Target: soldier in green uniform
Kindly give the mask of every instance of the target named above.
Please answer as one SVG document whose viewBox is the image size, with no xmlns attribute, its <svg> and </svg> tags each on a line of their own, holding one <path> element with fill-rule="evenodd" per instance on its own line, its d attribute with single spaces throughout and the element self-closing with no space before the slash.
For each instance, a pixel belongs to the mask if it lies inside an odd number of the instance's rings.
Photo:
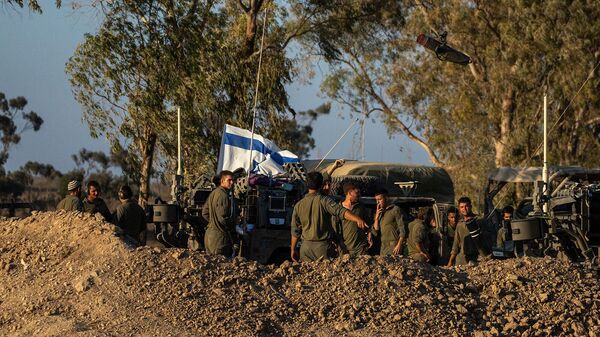
<svg viewBox="0 0 600 337">
<path fill-rule="evenodd" d="M 402 252 L 406 236 L 406 230 L 404 222 L 404 218 L 402 210 L 397 206 L 393 204 L 388 204 L 387 191 L 388 190 L 382 189 L 376 192 L 375 197 L 377 204 L 377 208 L 373 228 L 373 232 L 381 241 L 380 255 L 397 255 L 402 254 Z"/>
<path fill-rule="evenodd" d="M 431 229 L 435 224 L 434 212 L 432 208 L 427 208 L 421 207 L 418 212 L 417 218 L 408 224 L 408 231 L 409 235 L 407 244 L 409 256 L 416 261 L 421 262 L 431 262 L 431 253 L 429 252 L 430 246 L 430 235 Z"/>
<path fill-rule="evenodd" d="M 451 266 L 455 264 L 462 265 L 476 262 L 481 252 L 481 255 L 485 254 L 481 242 L 481 231 L 479 225 L 479 220 L 476 215 L 472 212 L 472 207 L 471 200 L 467 197 L 461 197 L 458 202 L 459 204 L 459 212 L 461 213 L 462 219 L 458 222 L 455 233 L 451 254 L 447 266 Z"/>
<path fill-rule="evenodd" d="M 446 213 L 447 218 L 446 237 L 449 243 L 452 244 L 454 240 L 454 237 L 458 221 L 458 211 L 455 206 L 451 206 Z"/>
<path fill-rule="evenodd" d="M 235 222 L 230 191 L 233 185 L 233 173 L 229 171 L 225 170 L 220 173 L 220 186 L 211 192 L 206 201 L 202 210 L 202 216 L 208 223 L 207 229 L 204 238 L 205 249 L 208 254 L 217 254 L 231 257 L 233 253 L 233 237 Z"/>
<path fill-rule="evenodd" d="M 503 219 L 503 223 L 502 227 L 498 230 L 496 243 L 496 247 L 500 248 L 506 251 L 513 251 L 510 228 L 510 223 L 512 219 L 514 210 L 513 206 L 505 206 L 502 211 Z"/>
<path fill-rule="evenodd" d="M 363 219 L 343 207 L 332 199 L 319 193 L 323 183 L 323 175 L 319 172 L 311 172 L 307 174 L 307 182 L 308 192 L 294 207 L 291 226 L 291 257 L 293 261 L 313 261 L 323 257 L 332 257 L 333 253 L 332 248 L 332 241 L 336 241 L 336 234 L 332 225 L 332 217 L 334 216 L 355 222 L 360 229 L 364 229 L 368 227 Z M 299 239 L 302 240 L 300 251 L 295 250 Z"/>
<path fill-rule="evenodd" d="M 131 189 L 128 185 L 120 186 L 118 193 L 118 197 L 121 204 L 116 209 L 114 216 L 114 223 L 124 230 L 125 234 L 140 245 L 145 245 L 146 241 L 146 215 L 144 210 L 133 198 L 133 193 Z"/>
<path fill-rule="evenodd" d="M 356 222 L 334 216 L 334 228 L 340 241 L 341 253 L 348 254 L 352 257 L 368 254 L 368 249 L 372 244 L 371 233 L 359 228 Z M 363 219 L 367 219 L 367 212 L 363 205 L 359 202 L 360 194 L 360 189 L 352 182 L 344 184 L 343 188 L 345 195 L 345 199 L 340 203 L 343 207 Z"/>
<path fill-rule="evenodd" d="M 81 184 L 78 180 L 74 180 L 69 182 L 67 186 L 68 194 L 65 198 L 60 201 L 57 206 L 57 210 L 76 211 L 83 211 L 82 203 L 80 199 L 81 191 Z"/>
<path fill-rule="evenodd" d="M 111 221 L 111 214 L 106 204 L 103 199 L 99 197 L 101 190 L 98 182 L 92 180 L 87 183 L 87 195 L 83 202 L 83 211 L 93 214 L 100 213 L 106 220 Z"/>
</svg>

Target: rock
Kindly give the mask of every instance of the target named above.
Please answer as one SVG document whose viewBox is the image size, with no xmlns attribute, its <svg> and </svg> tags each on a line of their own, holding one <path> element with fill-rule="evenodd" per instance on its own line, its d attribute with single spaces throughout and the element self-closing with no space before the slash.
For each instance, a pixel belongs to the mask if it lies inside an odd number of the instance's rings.
<svg viewBox="0 0 600 337">
<path fill-rule="evenodd" d="M 94 278 L 90 275 L 88 275 L 79 280 L 80 281 L 75 282 L 73 286 L 76 291 L 80 293 L 83 292 L 88 291 L 94 284 Z"/>
</svg>

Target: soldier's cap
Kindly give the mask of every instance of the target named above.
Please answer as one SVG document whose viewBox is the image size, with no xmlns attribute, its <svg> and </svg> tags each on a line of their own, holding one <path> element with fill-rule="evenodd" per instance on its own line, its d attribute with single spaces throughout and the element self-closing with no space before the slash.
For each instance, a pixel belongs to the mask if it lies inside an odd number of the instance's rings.
<svg viewBox="0 0 600 337">
<path fill-rule="evenodd" d="M 72 191 L 80 187 L 81 185 L 81 183 L 77 180 L 73 180 L 69 182 L 67 187 L 68 191 Z"/>
</svg>

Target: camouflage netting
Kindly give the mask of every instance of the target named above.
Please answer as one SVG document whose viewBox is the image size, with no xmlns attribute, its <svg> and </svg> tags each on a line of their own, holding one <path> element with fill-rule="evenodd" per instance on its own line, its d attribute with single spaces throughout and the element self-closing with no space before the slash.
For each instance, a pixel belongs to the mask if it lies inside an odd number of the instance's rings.
<svg viewBox="0 0 600 337">
<path fill-rule="evenodd" d="M 597 276 L 578 265 L 567 264 L 548 258 L 485 262 L 476 267 L 442 268 L 415 263 L 407 259 L 387 257 L 365 257 L 352 261 L 347 257 L 302 264 L 286 263 L 280 266 L 265 266 L 240 258 L 232 260 L 178 249 L 134 248 L 122 241 L 118 229 L 99 218 L 76 213 L 49 212 L 37 213 L 26 219 L 0 221 L 0 336 L 124 336 L 128 335 L 175 336 L 219 335 L 228 336 L 314 335 L 319 336 L 349 335 L 454 336 L 514 336 L 600 336 L 600 287 Z"/>
</svg>

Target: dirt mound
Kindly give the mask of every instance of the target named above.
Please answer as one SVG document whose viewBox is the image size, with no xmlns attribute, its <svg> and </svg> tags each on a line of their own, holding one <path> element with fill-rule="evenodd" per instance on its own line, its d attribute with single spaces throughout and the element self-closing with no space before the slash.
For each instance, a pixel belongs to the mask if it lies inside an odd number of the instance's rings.
<svg viewBox="0 0 600 337">
<path fill-rule="evenodd" d="M 90 215 L 61 212 L 36 213 L 27 219 L 0 221 L 0 335 L 30 336 L 79 335 L 86 336 L 169 335 L 186 336 L 209 335 L 239 336 L 258 335 L 421 335 L 521 335 L 525 336 L 564 335 L 600 336 L 600 285 L 596 276 L 577 265 L 566 264 L 550 259 L 525 259 L 509 261 L 492 261 L 473 267 L 447 269 L 418 264 L 402 258 L 382 257 L 343 258 L 304 264 L 285 263 L 280 266 L 265 266 L 239 258 L 233 260 L 175 249 L 134 248 L 123 241 L 117 228 Z"/>
</svg>

